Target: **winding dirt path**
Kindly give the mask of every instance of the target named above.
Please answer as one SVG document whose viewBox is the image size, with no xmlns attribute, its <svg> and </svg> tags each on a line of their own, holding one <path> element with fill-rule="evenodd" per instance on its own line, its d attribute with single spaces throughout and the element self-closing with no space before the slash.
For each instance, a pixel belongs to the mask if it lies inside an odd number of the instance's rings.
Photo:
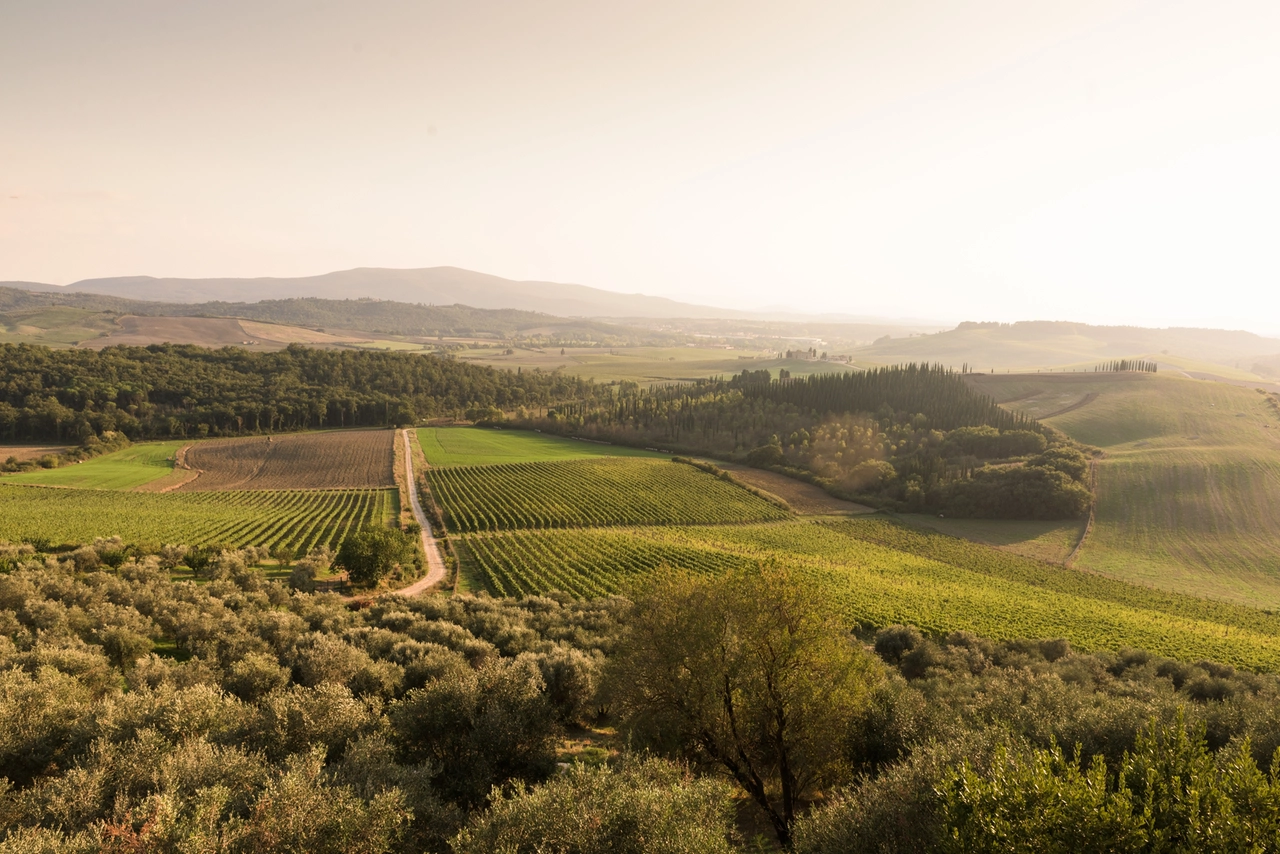
<svg viewBox="0 0 1280 854">
<path fill-rule="evenodd" d="M 425 576 L 407 587 L 392 592 L 393 595 L 414 596 L 424 592 L 444 580 L 447 574 L 447 570 L 433 534 L 431 526 L 421 506 L 416 480 L 414 474 L 409 433 L 407 429 L 401 431 L 404 445 L 406 474 L 412 509 L 415 519 L 421 527 L 422 544 L 427 558 L 428 570 Z"/>
<path fill-rule="evenodd" d="M 1078 401 L 1056 411 L 1044 415 L 1036 416 L 1037 420 L 1043 420 L 1059 416 L 1074 411 L 1091 403 L 1099 397 L 1099 393 L 1095 392 L 1090 392 Z"/>
</svg>

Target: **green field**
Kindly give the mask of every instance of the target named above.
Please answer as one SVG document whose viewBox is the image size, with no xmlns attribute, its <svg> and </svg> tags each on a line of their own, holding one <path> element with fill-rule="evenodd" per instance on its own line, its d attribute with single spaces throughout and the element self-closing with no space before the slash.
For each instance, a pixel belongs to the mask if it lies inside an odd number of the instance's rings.
<svg viewBox="0 0 1280 854">
<path fill-rule="evenodd" d="M 498 594 L 534 594 L 558 589 L 584 596 L 626 591 L 654 573 L 676 569 L 694 572 L 720 572 L 732 567 L 777 560 L 799 571 L 830 596 L 849 620 L 871 626 L 908 622 L 935 633 L 963 630 L 994 638 L 1063 637 L 1082 650 L 1113 650 L 1130 646 L 1185 660 L 1205 658 L 1263 670 L 1280 669 L 1280 617 L 1252 608 L 1157 591 L 1057 567 L 942 535 L 905 527 L 884 519 L 865 518 L 831 523 L 792 521 L 771 524 L 640 528 L 611 531 L 550 531 L 464 537 L 464 554 L 474 584 Z"/>
<path fill-rule="evenodd" d="M 596 459 L 429 469 L 430 487 L 444 509 L 446 525 L 451 532 L 641 525 L 710 524 L 775 520 L 788 517 L 786 512 L 742 488 L 693 467 L 672 461 L 602 457 Z"/>
<path fill-rule="evenodd" d="M 86 461 L 54 469 L 33 471 L 4 477 L 3 483 L 27 484 L 68 487 L 82 489 L 132 490 L 165 476 L 173 470 L 172 458 L 186 442 L 165 442 L 140 444 Z"/>
<path fill-rule="evenodd" d="M 1102 448 L 1107 455 L 1098 465 L 1097 513 L 1094 527 L 1074 565 L 1151 586 L 1268 607 L 1280 606 L 1280 419 L 1263 394 L 1245 387 L 1161 374 L 1117 374 L 1073 377 L 976 377 L 977 384 L 1013 409 L 1042 417 L 1046 411 L 1062 412 L 1046 421 L 1074 438 Z"/>
<path fill-rule="evenodd" d="M 429 466 L 440 467 L 582 459 L 601 456 L 645 457 L 662 457 L 657 453 L 629 447 L 577 440 L 522 430 L 501 430 L 468 427 L 424 428 L 416 431 Z"/>
<path fill-rule="evenodd" d="M 0 343 L 25 343 L 56 347 L 74 346 L 80 342 L 94 339 L 116 328 L 113 317 L 107 313 L 65 306 L 57 306 L 0 312 Z"/>
<path fill-rule="evenodd" d="M 119 536 L 127 542 L 277 546 L 306 550 L 323 545 L 336 549 L 351 529 L 368 524 L 383 525 L 398 514 L 397 492 L 385 489 L 178 493 L 156 494 L 11 485 L 0 483 L 0 541 L 43 543 L 51 545 L 89 542 L 98 537 Z"/>
</svg>

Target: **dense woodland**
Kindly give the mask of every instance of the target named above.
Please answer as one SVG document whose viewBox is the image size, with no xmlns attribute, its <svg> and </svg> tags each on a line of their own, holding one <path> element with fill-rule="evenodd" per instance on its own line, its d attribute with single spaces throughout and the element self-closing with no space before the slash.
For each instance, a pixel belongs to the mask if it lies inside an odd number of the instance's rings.
<svg viewBox="0 0 1280 854">
<path fill-rule="evenodd" d="M 768 371 L 746 371 L 732 378 L 646 389 L 623 383 L 613 397 L 563 404 L 545 416 L 525 413 L 515 421 L 518 425 L 609 441 L 718 456 L 811 479 L 837 494 L 901 510 L 944 512 L 961 516 L 1055 519 L 1080 517 L 1089 507 L 1088 465 L 1083 451 L 1059 433 L 1002 408 L 966 383 L 961 375 L 939 366 L 910 366 L 772 380 Z"/>
<path fill-rule="evenodd" d="M 590 383 L 561 375 L 536 372 L 510 373 L 423 354 L 319 350 L 296 345 L 276 353 L 256 353 L 234 348 L 214 350 L 182 345 L 105 348 L 101 351 L 52 349 L 26 345 L 0 345 L 0 441 L 79 441 L 92 434 L 118 431 L 135 440 L 145 438 L 219 436 L 321 428 L 406 425 L 431 417 L 474 417 L 476 411 L 546 405 L 594 393 Z"/>
<path fill-rule="evenodd" d="M 25 547 L 0 548 L 0 850 L 56 852 L 306 851 L 311 852 L 720 852 L 772 850 L 780 842 L 799 852 L 1275 852 L 1280 832 L 1280 781 L 1270 769 L 1280 743 L 1280 678 L 1165 660 L 1134 650 L 1084 655 L 1060 640 L 995 643 L 961 633 L 931 639 L 900 625 L 854 635 L 826 610 L 821 596 L 775 568 L 714 579 L 676 577 L 635 597 L 576 602 L 564 597 L 383 599 L 357 611 L 333 594 L 299 594 L 251 569 L 248 553 L 224 553 L 205 570 L 206 583 L 170 580 L 181 549 L 149 556 L 109 540 L 67 554 L 42 556 Z M 618 728 L 616 737 L 580 728 L 584 724 Z"/>
</svg>

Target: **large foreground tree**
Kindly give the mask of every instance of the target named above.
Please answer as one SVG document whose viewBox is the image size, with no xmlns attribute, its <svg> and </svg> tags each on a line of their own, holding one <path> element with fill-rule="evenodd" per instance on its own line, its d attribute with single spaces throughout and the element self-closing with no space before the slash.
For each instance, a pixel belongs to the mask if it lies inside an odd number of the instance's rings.
<svg viewBox="0 0 1280 854">
<path fill-rule="evenodd" d="M 636 601 L 627 636 L 611 666 L 610 694 L 633 741 L 670 753 L 683 754 L 725 770 L 764 811 L 782 845 L 788 845 L 798 808 L 815 788 L 847 778 L 849 768 L 844 747 L 852 720 L 865 703 L 871 685 L 880 678 L 879 668 L 837 619 L 822 596 L 805 580 L 773 566 L 712 579 L 680 576 L 663 582 Z"/>
</svg>

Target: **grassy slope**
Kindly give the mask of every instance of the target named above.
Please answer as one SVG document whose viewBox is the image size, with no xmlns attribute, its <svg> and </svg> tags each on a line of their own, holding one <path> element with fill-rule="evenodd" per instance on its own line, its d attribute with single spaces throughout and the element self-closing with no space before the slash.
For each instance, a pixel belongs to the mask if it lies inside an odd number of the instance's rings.
<svg viewBox="0 0 1280 854">
<path fill-rule="evenodd" d="M 1237 386 L 1165 375 L 1128 374 L 1099 377 L 976 377 L 979 386 L 1000 399 L 1019 398 L 1004 405 L 1034 416 L 1096 394 L 1090 402 L 1047 421 L 1077 439 L 1103 448 L 1108 456 L 1099 464 L 1098 505 L 1094 531 L 1078 557 L 1078 567 L 1168 589 L 1265 606 L 1280 605 L 1280 421 L 1257 392 Z"/>
<path fill-rule="evenodd" d="M 185 442 L 163 442 L 140 444 L 84 462 L 55 469 L 34 471 L 3 477 L 4 483 L 68 487 L 86 489 L 131 490 L 168 475 L 173 469 L 172 458 Z"/>
<path fill-rule="evenodd" d="M 12 311 L 0 314 L 0 343 L 22 343 L 39 344 L 52 347 L 65 347 L 96 338 L 116 328 L 113 317 L 100 312 L 70 307 L 47 307 L 32 310 Z"/>
<path fill-rule="evenodd" d="M 575 440 L 526 431 L 453 427 L 449 428 L 423 428 L 418 431 L 418 437 L 429 464 L 433 467 L 555 461 L 603 456 L 658 457 L 662 455 L 640 449 Z"/>
<path fill-rule="evenodd" d="M 1075 547 L 1084 527 L 1084 521 L 1022 521 L 946 518 L 920 514 L 904 514 L 898 518 L 907 524 L 962 538 L 1037 560 L 1060 564 L 1065 561 Z"/>
</svg>

